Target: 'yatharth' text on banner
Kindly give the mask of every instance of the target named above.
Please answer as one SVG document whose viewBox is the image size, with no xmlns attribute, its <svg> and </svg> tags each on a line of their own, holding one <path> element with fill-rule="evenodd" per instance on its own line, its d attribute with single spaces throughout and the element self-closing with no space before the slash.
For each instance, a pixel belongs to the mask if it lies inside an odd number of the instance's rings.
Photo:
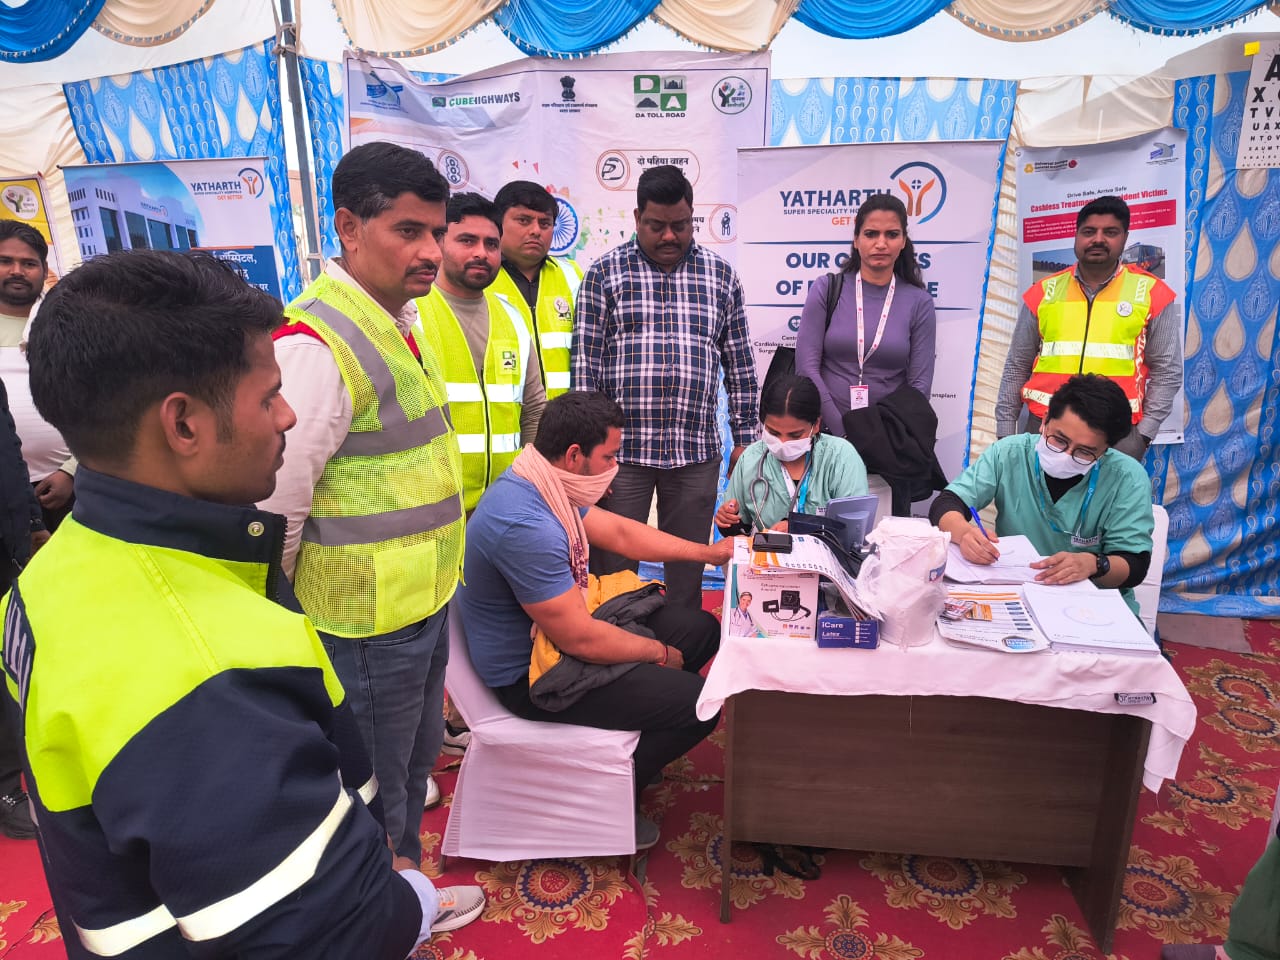
<svg viewBox="0 0 1280 960">
<path fill-rule="evenodd" d="M 968 441 L 971 397 L 982 297 L 992 233 L 1000 144 L 996 142 L 928 142 L 743 149 L 738 156 L 741 227 L 739 262 L 752 338 L 761 378 L 778 346 L 793 346 L 808 288 L 825 273 L 841 269 L 848 260 L 857 208 L 871 195 L 889 192 L 903 201 L 909 213 L 908 229 L 926 287 L 934 299 L 937 321 L 936 362 L 931 401 L 939 420 L 936 454 L 948 479 L 962 472 Z"/>
<path fill-rule="evenodd" d="M 203 250 L 228 263 L 249 283 L 280 299 L 282 267 L 274 243 L 271 182 L 264 174 L 264 158 L 232 158 L 73 166 L 64 167 L 65 183 L 82 260 L 122 249 Z"/>
</svg>

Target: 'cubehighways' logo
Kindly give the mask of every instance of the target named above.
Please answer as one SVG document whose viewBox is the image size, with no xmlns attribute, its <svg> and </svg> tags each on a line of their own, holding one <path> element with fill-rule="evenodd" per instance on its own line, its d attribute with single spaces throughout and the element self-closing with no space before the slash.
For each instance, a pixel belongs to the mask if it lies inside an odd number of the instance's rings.
<svg viewBox="0 0 1280 960">
<path fill-rule="evenodd" d="M 736 115 L 747 109 L 751 102 L 752 94 L 750 85 L 742 78 L 735 76 L 730 76 L 722 79 L 712 90 L 712 103 L 719 112 L 729 115 Z"/>
<path fill-rule="evenodd" d="M 939 214 L 946 200 L 947 184 L 942 172 L 934 165 L 918 160 L 901 166 L 890 174 L 890 179 L 896 182 L 899 188 L 903 192 L 906 209 L 909 216 L 915 218 L 917 223 L 925 223 Z"/>
<path fill-rule="evenodd" d="M 686 77 L 682 75 L 667 75 L 646 74 L 633 76 L 634 107 L 638 111 L 655 111 L 663 113 L 684 113 L 687 109 Z"/>
<path fill-rule="evenodd" d="M 1166 143 L 1158 141 L 1154 141 L 1153 145 L 1155 149 L 1150 151 L 1147 161 L 1148 164 L 1173 162 L 1175 159 L 1175 144 Z"/>
</svg>

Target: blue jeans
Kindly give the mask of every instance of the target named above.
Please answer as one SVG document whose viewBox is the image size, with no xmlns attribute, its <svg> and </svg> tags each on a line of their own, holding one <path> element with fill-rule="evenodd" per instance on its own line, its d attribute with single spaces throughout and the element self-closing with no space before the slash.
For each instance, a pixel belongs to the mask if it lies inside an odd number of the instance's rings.
<svg viewBox="0 0 1280 960">
<path fill-rule="evenodd" d="M 355 639 L 319 634 L 355 715 L 378 782 L 387 832 L 398 855 L 421 861 L 420 831 L 428 779 L 440 751 L 444 735 L 443 696 L 448 649 L 447 606 L 426 619 L 391 633 Z"/>
</svg>

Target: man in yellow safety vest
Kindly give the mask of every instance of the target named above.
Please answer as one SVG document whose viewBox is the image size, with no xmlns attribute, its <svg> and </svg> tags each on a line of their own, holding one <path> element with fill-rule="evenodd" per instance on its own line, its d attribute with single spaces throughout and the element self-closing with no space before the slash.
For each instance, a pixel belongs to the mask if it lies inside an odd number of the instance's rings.
<svg viewBox="0 0 1280 960">
<path fill-rule="evenodd" d="M 437 277 L 449 184 L 420 152 L 385 143 L 366 143 L 349 151 L 333 174 L 334 225 L 343 250 L 287 309 L 275 343 L 286 398 L 298 416 L 275 493 L 263 506 L 289 518 L 283 561 L 303 608 L 315 623 L 356 715 L 380 785 L 388 833 L 396 853 L 416 862 L 422 858 L 419 838 L 423 805 L 440 794 L 430 775 L 442 745 L 444 675 L 448 656 L 447 605 L 457 585 L 462 560 L 464 515 L 458 440 L 449 420 L 442 367 L 420 329 L 414 298 L 425 296 Z"/>
<path fill-rule="evenodd" d="M 551 399 L 569 390 L 571 346 L 575 303 L 583 272 L 571 258 L 549 256 L 558 209 L 558 202 L 543 186 L 528 180 L 516 180 L 498 190 L 494 203 L 501 228 L 502 267 L 494 283 L 494 290 L 504 294 L 518 306 L 533 330 L 547 399 Z"/>
<path fill-rule="evenodd" d="M 446 208 L 447 230 L 441 241 L 441 270 L 429 294 L 417 302 L 427 340 L 442 366 L 452 420 L 462 455 L 462 477 L 465 509 L 469 515 L 490 483 L 509 466 L 523 445 L 534 440 L 546 398 L 528 323 L 511 300 L 489 288 L 499 271 L 500 231 L 493 204 L 473 192 L 452 195 Z"/>
</svg>

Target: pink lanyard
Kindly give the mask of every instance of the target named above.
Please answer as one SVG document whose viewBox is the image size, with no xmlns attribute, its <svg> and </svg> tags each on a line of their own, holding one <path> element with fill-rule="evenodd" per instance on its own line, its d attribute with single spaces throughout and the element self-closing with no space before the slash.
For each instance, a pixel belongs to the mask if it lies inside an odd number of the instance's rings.
<svg viewBox="0 0 1280 960">
<path fill-rule="evenodd" d="M 870 349 L 864 355 L 865 343 L 863 284 L 861 275 L 859 271 L 855 276 L 855 293 L 859 371 L 859 386 L 863 385 L 863 373 L 866 360 L 872 356 L 880 344 L 886 327 L 895 292 L 896 276 L 891 276 L 877 332 Z"/>
</svg>

